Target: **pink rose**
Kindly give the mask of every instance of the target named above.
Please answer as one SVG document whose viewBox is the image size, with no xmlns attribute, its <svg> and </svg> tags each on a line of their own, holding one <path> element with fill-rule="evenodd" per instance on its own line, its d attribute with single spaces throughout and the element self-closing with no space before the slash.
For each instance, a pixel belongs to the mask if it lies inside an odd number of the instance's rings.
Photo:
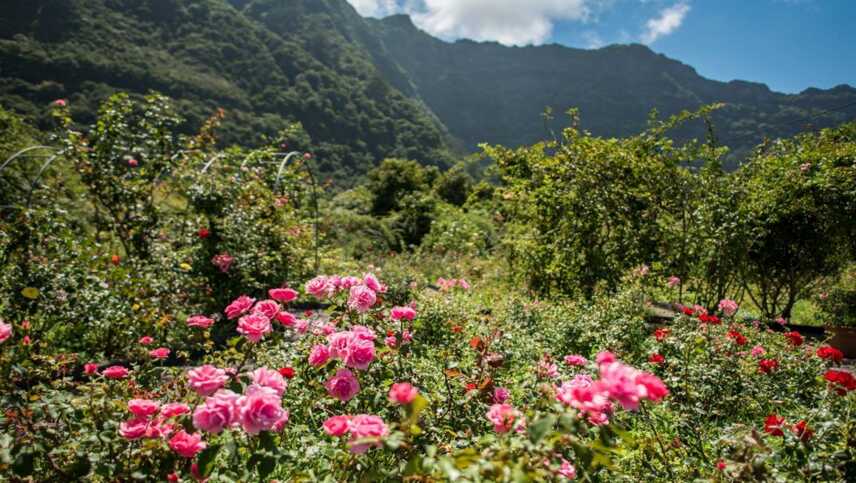
<svg viewBox="0 0 856 483">
<path fill-rule="evenodd" d="M 222 273 L 228 273 L 231 267 L 234 262 L 234 258 L 229 253 L 225 252 L 214 256 L 211 261 L 213 265 L 217 267 Z"/>
<path fill-rule="evenodd" d="M 268 292 L 269 296 L 274 300 L 283 303 L 288 303 L 298 298 L 298 292 L 292 289 L 288 288 L 277 288 L 275 289 L 270 289 Z"/>
<path fill-rule="evenodd" d="M 562 458 L 561 466 L 557 472 L 560 476 L 566 479 L 571 480 L 576 479 L 576 470 L 574 466 L 568 461 Z"/>
<path fill-rule="evenodd" d="M 197 368 L 189 370 L 187 373 L 188 381 L 191 388 L 201 396 L 209 396 L 225 385 L 229 378 L 225 370 L 217 368 L 211 365 L 204 365 Z"/>
<path fill-rule="evenodd" d="M 351 439 L 349 443 L 351 452 L 357 454 L 365 453 L 370 447 L 380 447 L 382 437 L 387 435 L 389 431 L 387 426 L 380 417 L 372 415 L 357 415 L 352 418 L 349 424 L 349 430 L 351 434 Z"/>
<path fill-rule="evenodd" d="M 296 316 L 290 313 L 285 311 L 281 311 L 275 315 L 275 319 L 280 323 L 285 326 L 289 327 L 295 325 L 297 320 Z"/>
<path fill-rule="evenodd" d="M 174 427 L 170 424 L 165 424 L 165 421 L 161 419 L 155 419 L 151 420 L 146 430 L 146 438 L 153 439 L 164 438 L 173 432 Z"/>
<path fill-rule="evenodd" d="M 189 317 L 186 322 L 187 326 L 192 327 L 196 327 L 206 329 L 210 327 L 214 324 L 214 319 L 210 318 L 203 315 L 194 315 L 196 316 Z"/>
<path fill-rule="evenodd" d="M 169 440 L 169 445 L 171 449 L 181 456 L 187 458 L 192 458 L 208 446 L 202 440 L 201 435 L 197 434 L 189 434 L 183 430 L 179 432 Z"/>
<path fill-rule="evenodd" d="M 395 307 L 391 309 L 390 316 L 393 320 L 405 320 L 412 321 L 416 315 L 416 311 L 411 307 L 406 306 L 404 307 Z"/>
<path fill-rule="evenodd" d="M 348 290 L 352 287 L 363 283 L 364 282 L 357 277 L 351 276 L 346 276 L 339 280 L 338 288 L 344 290 Z"/>
<path fill-rule="evenodd" d="M 280 310 L 280 306 L 276 301 L 272 300 L 265 300 L 257 303 L 252 310 L 254 314 L 255 313 L 259 313 L 270 319 L 274 318 L 278 314 Z"/>
<path fill-rule="evenodd" d="M 415 399 L 418 394 L 418 390 L 409 383 L 394 383 L 391 387 L 388 397 L 389 401 L 395 404 L 403 405 L 410 404 Z"/>
<path fill-rule="evenodd" d="M 180 403 L 169 403 L 162 406 L 160 410 L 160 417 L 166 419 L 186 414 L 190 412 L 190 408 L 186 404 Z"/>
<path fill-rule="evenodd" d="M 194 411 L 192 419 L 194 427 L 203 431 L 216 434 L 236 423 L 239 417 L 239 410 L 237 405 L 240 395 L 228 390 L 219 390 L 212 396 L 206 398 L 205 403 L 198 406 Z"/>
<path fill-rule="evenodd" d="M 53 100 L 52 104 L 57 107 L 64 107 L 67 105 L 67 101 L 64 99 L 58 99 L 54 101 Z"/>
<path fill-rule="evenodd" d="M 285 427 L 289 420 L 289 414 L 288 410 L 283 409 L 283 413 L 279 420 L 276 421 L 271 429 L 275 432 L 281 432 Z"/>
<path fill-rule="evenodd" d="M 352 339 L 347 352 L 343 360 L 344 364 L 348 367 L 359 370 L 366 370 L 375 357 L 375 347 L 373 342 L 355 337 Z"/>
<path fill-rule="evenodd" d="M 408 344 L 412 342 L 413 338 L 412 334 L 407 330 L 402 331 L 402 345 Z"/>
<path fill-rule="evenodd" d="M 241 425 L 246 432 L 250 434 L 256 434 L 262 431 L 267 431 L 273 429 L 275 424 L 283 418 L 284 414 L 280 399 L 276 392 L 271 388 L 255 385 L 250 385 L 243 396 L 236 402 L 239 410 L 239 420 Z"/>
<path fill-rule="evenodd" d="M 730 317 L 734 315 L 738 309 L 738 305 L 735 301 L 728 299 L 724 299 L 719 302 L 718 307 L 723 313 L 726 316 Z"/>
<path fill-rule="evenodd" d="M 111 366 L 103 370 L 102 373 L 103 376 L 109 379 L 122 379 L 128 376 L 129 372 L 126 368 L 117 365 L 115 366 Z"/>
<path fill-rule="evenodd" d="M 324 383 L 329 395 L 345 402 L 354 397 L 360 390 L 360 386 L 358 381 L 350 370 L 346 369 L 338 369 L 337 374 Z"/>
<path fill-rule="evenodd" d="M 150 336 L 144 336 L 139 339 L 139 344 L 144 345 L 144 346 L 152 344 L 155 340 Z"/>
<path fill-rule="evenodd" d="M 588 360 L 584 357 L 580 355 L 568 355 L 564 357 L 564 361 L 567 365 L 572 366 L 584 366 L 588 364 Z"/>
<path fill-rule="evenodd" d="M 616 356 L 612 353 L 608 351 L 603 351 L 598 353 L 596 357 L 596 361 L 599 365 L 602 364 L 607 364 L 616 361 Z"/>
<path fill-rule="evenodd" d="M 242 295 L 229 304 L 224 311 L 228 319 L 232 320 L 249 311 L 255 302 L 255 299 L 244 295 Z"/>
<path fill-rule="evenodd" d="M 509 391 L 504 387 L 495 387 L 493 395 L 493 402 L 497 404 L 503 404 L 509 399 L 510 395 Z"/>
<path fill-rule="evenodd" d="M 327 338 L 329 345 L 330 356 L 336 358 L 342 359 L 347 355 L 351 342 L 354 337 L 352 332 L 347 331 L 343 332 L 339 332 L 328 335 Z"/>
<path fill-rule="evenodd" d="M 350 331 L 355 338 L 363 340 L 372 341 L 376 340 L 376 335 L 374 331 L 370 328 L 365 326 L 360 325 L 356 325 L 351 327 Z"/>
<path fill-rule="evenodd" d="M 487 419 L 492 423 L 493 423 L 495 432 L 500 433 L 505 433 L 514 428 L 516 422 L 518 422 L 522 415 L 518 411 L 508 404 L 493 404 L 486 415 Z"/>
<path fill-rule="evenodd" d="M 13 326 L 2 321 L 0 321 L 0 343 L 4 342 L 9 339 L 12 335 L 13 331 Z"/>
<path fill-rule="evenodd" d="M 94 375 L 98 373 L 98 364 L 92 363 L 86 363 L 84 366 L 84 370 L 85 374 L 90 375 Z"/>
<path fill-rule="evenodd" d="M 360 313 L 364 313 L 370 309 L 375 304 L 377 300 L 375 291 L 364 285 L 359 285 L 351 288 L 347 304 L 350 309 L 355 310 Z"/>
<path fill-rule="evenodd" d="M 260 341 L 264 336 L 272 331 L 270 319 L 259 313 L 255 313 L 244 316 L 239 319 L 237 331 L 242 334 L 251 342 L 256 343 Z"/>
<path fill-rule="evenodd" d="M 397 339 L 394 335 L 390 335 L 390 336 L 385 337 L 384 341 L 387 346 L 391 348 L 395 348 L 397 345 Z"/>
<path fill-rule="evenodd" d="M 335 286 L 330 281 L 328 277 L 322 275 L 314 278 L 306 283 L 305 288 L 306 292 L 319 299 L 326 298 L 332 295 L 335 290 Z"/>
<path fill-rule="evenodd" d="M 370 289 L 375 292 L 382 292 L 382 286 L 378 279 L 372 273 L 364 274 L 363 284 Z"/>
<path fill-rule="evenodd" d="M 160 360 L 168 358 L 171 351 L 168 348 L 162 347 L 150 351 L 149 354 L 152 358 L 156 359 L 160 359 Z"/>
<path fill-rule="evenodd" d="M 160 405 L 158 402 L 145 399 L 133 399 L 128 401 L 128 408 L 131 413 L 133 413 L 136 418 L 146 418 L 158 412 Z"/>
<path fill-rule="evenodd" d="M 679 277 L 675 276 L 671 276 L 668 278 L 667 285 L 668 287 L 673 288 L 681 284 L 681 280 Z"/>
<path fill-rule="evenodd" d="M 762 346 L 758 345 L 757 345 L 751 349 L 751 355 L 755 357 L 758 357 L 763 355 L 767 352 L 766 351 Z"/>
<path fill-rule="evenodd" d="M 277 371 L 268 369 L 269 368 L 261 367 L 250 373 L 251 378 L 253 383 L 262 386 L 272 389 L 277 393 L 277 396 L 281 398 L 287 387 L 287 383 L 281 374 Z"/>
<path fill-rule="evenodd" d="M 342 436 L 348 432 L 351 418 L 351 416 L 343 415 L 338 416 L 333 416 L 327 419 L 323 424 L 323 428 L 326 433 L 331 436 L 338 437 Z"/>
<path fill-rule="evenodd" d="M 330 352 L 327 346 L 318 344 L 313 347 L 310 353 L 309 358 L 309 364 L 315 367 L 320 367 L 327 363 L 330 358 Z"/>
<path fill-rule="evenodd" d="M 121 423 L 119 429 L 119 433 L 124 439 L 133 440 L 143 438 L 146 434 L 149 423 L 147 419 L 135 418 L 134 419 L 128 420 Z"/>
</svg>

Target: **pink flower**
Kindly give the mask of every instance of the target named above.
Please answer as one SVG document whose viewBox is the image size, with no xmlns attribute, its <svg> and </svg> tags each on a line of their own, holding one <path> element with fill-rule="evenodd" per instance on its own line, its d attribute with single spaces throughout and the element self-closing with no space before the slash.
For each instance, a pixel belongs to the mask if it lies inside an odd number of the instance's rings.
<svg viewBox="0 0 856 483">
<path fill-rule="evenodd" d="M 607 364 L 616 361 L 616 358 L 614 354 L 608 351 L 603 351 L 598 353 L 596 357 L 596 361 L 598 365 L 603 364 Z"/>
<path fill-rule="evenodd" d="M 0 320 L 0 343 L 4 342 L 9 339 L 12 335 L 13 331 L 13 326 L 4 322 Z"/>
<path fill-rule="evenodd" d="M 310 294 L 319 299 L 330 297 L 335 291 L 335 286 L 330 281 L 328 277 L 322 275 L 314 278 L 305 284 L 305 291 Z"/>
<path fill-rule="evenodd" d="M 54 101 L 53 100 L 52 104 L 57 107 L 63 107 L 67 106 L 67 101 L 64 99 L 58 99 Z"/>
<path fill-rule="evenodd" d="M 350 331 L 355 338 L 362 340 L 374 341 L 376 339 L 376 335 L 374 331 L 370 328 L 365 326 L 360 325 L 356 325 L 351 327 Z"/>
<path fill-rule="evenodd" d="M 103 370 L 102 373 L 103 376 L 109 379 L 122 379 L 128 376 L 129 372 L 127 369 L 121 366 L 115 365 L 116 366 L 111 366 Z"/>
<path fill-rule="evenodd" d="M 365 453 L 370 447 L 380 447 L 382 437 L 387 435 L 389 431 L 387 426 L 380 417 L 372 415 L 358 415 L 353 417 L 349 423 L 349 430 L 351 434 L 351 439 L 349 443 L 351 452 L 357 454 Z"/>
<path fill-rule="evenodd" d="M 493 404 L 490 408 L 486 415 L 487 419 L 492 423 L 493 423 L 495 432 L 500 433 L 505 433 L 514 428 L 515 424 L 521 416 L 520 412 L 515 409 L 511 406 L 507 404 Z"/>
<path fill-rule="evenodd" d="M 391 387 L 388 397 L 389 401 L 395 404 L 403 405 L 410 404 L 415 399 L 418 394 L 418 390 L 409 383 L 394 383 Z"/>
<path fill-rule="evenodd" d="M 668 287 L 673 288 L 681 284 L 681 280 L 679 277 L 675 276 L 670 276 L 668 279 L 667 283 Z"/>
<path fill-rule="evenodd" d="M 333 416 L 327 419 L 323 424 L 323 429 L 329 436 L 339 437 L 345 435 L 349 430 L 351 416 L 343 415 L 338 416 Z"/>
<path fill-rule="evenodd" d="M 155 418 L 157 419 L 151 420 L 146 430 L 146 438 L 153 439 L 164 438 L 173 432 L 174 428 L 172 424 L 165 424 L 165 421 L 163 419 Z"/>
<path fill-rule="evenodd" d="M 288 303 L 298 298 L 298 292 L 290 288 L 275 288 L 268 291 L 269 296 L 274 300 L 283 303 Z"/>
<path fill-rule="evenodd" d="M 664 383 L 659 378 L 652 374 L 643 372 L 637 375 L 636 380 L 642 398 L 655 402 L 659 401 L 670 393 Z"/>
<path fill-rule="evenodd" d="M 412 321 L 416 315 L 416 311 L 412 307 L 406 306 L 404 307 L 395 307 L 391 309 L 390 313 L 390 317 L 394 320 L 405 320 Z"/>
<path fill-rule="evenodd" d="M 537 371 L 540 377 L 554 378 L 559 376 L 557 365 L 556 364 L 547 359 L 542 359 L 538 364 Z"/>
<path fill-rule="evenodd" d="M 562 458 L 562 462 L 560 468 L 557 472 L 563 478 L 571 480 L 575 479 L 576 475 L 576 470 L 574 466 L 568 461 Z"/>
<path fill-rule="evenodd" d="M 719 302 L 718 307 L 723 313 L 726 316 L 731 317 L 737 312 L 738 308 L 738 304 L 734 301 L 730 299 L 724 299 Z"/>
<path fill-rule="evenodd" d="M 92 363 L 86 363 L 84 366 L 84 373 L 88 375 L 94 375 L 98 373 L 98 364 Z"/>
<path fill-rule="evenodd" d="M 257 303 L 252 310 L 253 313 L 257 313 L 263 315 L 269 319 L 273 319 L 280 311 L 280 306 L 276 301 L 272 300 L 265 300 Z"/>
<path fill-rule="evenodd" d="M 219 390 L 213 396 L 206 398 L 205 403 L 198 406 L 194 411 L 192 420 L 194 427 L 202 431 L 216 434 L 236 423 L 239 417 L 239 410 L 237 405 L 240 395 L 228 390 Z"/>
<path fill-rule="evenodd" d="M 377 300 L 375 291 L 364 285 L 359 285 L 351 288 L 348 300 L 348 307 L 353 310 L 355 310 L 360 313 L 364 313 L 370 309 L 375 304 Z"/>
<path fill-rule="evenodd" d="M 128 420 L 121 423 L 119 429 L 119 434 L 124 438 L 128 440 L 135 440 L 146 436 L 147 429 L 149 423 L 147 419 L 136 418 Z"/>
<path fill-rule="evenodd" d="M 275 319 L 280 323 L 285 326 L 289 327 L 295 325 L 297 320 L 296 316 L 290 313 L 285 311 L 281 311 L 275 315 Z"/>
<path fill-rule="evenodd" d="M 239 319 L 237 331 L 245 336 L 250 342 L 257 343 L 267 334 L 271 332 L 272 330 L 270 319 L 263 315 L 258 313 L 254 313 L 249 315 L 244 316 Z"/>
<path fill-rule="evenodd" d="M 196 327 L 206 329 L 210 327 L 214 324 L 214 320 L 210 318 L 203 315 L 196 315 L 188 318 L 186 322 L 187 326 L 192 327 Z"/>
<path fill-rule="evenodd" d="M 497 404 L 503 404 L 509 399 L 510 395 L 509 391 L 504 387 L 495 387 L 493 395 L 493 402 Z"/>
<path fill-rule="evenodd" d="M 151 350 L 149 353 L 150 357 L 156 359 L 160 359 L 160 360 L 168 358 L 170 353 L 170 349 L 163 347 L 162 347 Z"/>
<path fill-rule="evenodd" d="M 345 402 L 354 397 L 360 390 L 360 386 L 358 381 L 350 370 L 346 369 L 338 369 L 337 374 L 324 383 L 329 395 Z"/>
<path fill-rule="evenodd" d="M 357 277 L 351 276 L 346 276 L 338 280 L 336 285 L 338 289 L 343 290 L 348 290 L 352 287 L 363 283 L 363 281 Z"/>
<path fill-rule="evenodd" d="M 280 432 L 284 429 L 286 425 L 289 420 L 289 414 L 288 410 L 283 409 L 282 416 L 274 424 L 272 428 L 273 432 Z"/>
<path fill-rule="evenodd" d="M 751 349 L 751 355 L 755 357 L 759 357 L 765 354 L 766 354 L 766 350 L 760 345 L 757 345 Z"/>
<path fill-rule="evenodd" d="M 404 345 L 408 344 L 412 342 L 413 338 L 412 334 L 407 330 L 402 331 L 402 345 Z"/>
<path fill-rule="evenodd" d="M 330 356 L 336 358 L 342 359 L 347 355 L 354 333 L 347 331 L 330 334 L 327 338 L 328 339 Z"/>
<path fill-rule="evenodd" d="M 187 458 L 192 458 L 208 446 L 202 440 L 201 435 L 197 434 L 189 434 L 183 430 L 180 431 L 169 440 L 169 445 L 171 449 L 181 456 Z"/>
<path fill-rule="evenodd" d="M 234 261 L 234 257 L 233 257 L 227 252 L 225 252 L 220 254 L 216 255 L 212 258 L 211 263 L 216 267 L 223 273 L 228 273 Z"/>
<path fill-rule="evenodd" d="M 244 295 L 242 295 L 229 304 L 224 311 L 228 319 L 232 320 L 249 311 L 255 302 L 255 299 Z"/>
<path fill-rule="evenodd" d="M 294 328 L 299 334 L 303 334 L 307 332 L 309 325 L 309 321 L 302 319 L 296 321 L 294 325 Z"/>
<path fill-rule="evenodd" d="M 201 396 L 209 396 L 225 385 L 229 378 L 225 370 L 217 368 L 211 365 L 204 365 L 188 371 L 187 375 L 190 387 Z"/>
<path fill-rule="evenodd" d="M 564 361 L 567 365 L 572 366 L 585 366 L 588 364 L 588 360 L 584 357 L 580 355 L 568 355 L 564 357 Z"/>
<path fill-rule="evenodd" d="M 146 418 L 158 412 L 160 405 L 158 402 L 145 399 L 133 399 L 128 401 L 128 408 L 131 413 L 133 413 L 136 418 Z"/>
<path fill-rule="evenodd" d="M 166 419 L 186 414 L 190 412 L 190 408 L 186 404 L 180 403 L 169 403 L 162 406 L 160 412 L 160 417 Z"/>
<path fill-rule="evenodd" d="M 343 360 L 344 364 L 348 367 L 359 370 L 366 370 L 375 357 L 375 348 L 374 343 L 370 340 L 366 340 L 355 337 L 350 342 L 347 353 Z"/>
<path fill-rule="evenodd" d="M 273 389 L 281 399 L 287 387 L 287 383 L 281 374 L 277 371 L 268 369 L 264 367 L 261 367 L 250 373 L 253 383 L 255 384 Z"/>
<path fill-rule="evenodd" d="M 641 396 L 638 386 L 636 382 L 636 376 L 640 373 L 636 370 L 619 362 L 613 362 L 600 365 L 600 380 L 598 381 L 609 396 L 624 407 L 624 409 L 634 411 L 638 408 Z"/>
<path fill-rule="evenodd" d="M 315 367 L 320 367 L 327 363 L 330 358 L 330 352 L 327 346 L 318 344 L 313 347 L 310 353 L 309 358 L 309 364 Z"/>
<path fill-rule="evenodd" d="M 370 273 L 364 275 L 363 282 L 364 285 L 369 288 L 375 292 L 382 292 L 382 286 L 374 274 Z"/>
<path fill-rule="evenodd" d="M 397 345 L 397 339 L 394 335 L 390 335 L 390 336 L 385 337 L 384 341 L 386 345 L 390 348 L 395 348 Z"/>
<path fill-rule="evenodd" d="M 239 421 L 244 430 L 250 434 L 256 434 L 262 431 L 270 431 L 282 419 L 285 413 L 281 405 L 281 401 L 275 390 L 264 386 L 252 385 L 247 388 L 244 395 L 237 402 L 240 417 Z"/>
<path fill-rule="evenodd" d="M 144 345 L 144 346 L 152 344 L 155 340 L 150 336 L 143 336 L 138 340 L 139 344 Z"/>
</svg>

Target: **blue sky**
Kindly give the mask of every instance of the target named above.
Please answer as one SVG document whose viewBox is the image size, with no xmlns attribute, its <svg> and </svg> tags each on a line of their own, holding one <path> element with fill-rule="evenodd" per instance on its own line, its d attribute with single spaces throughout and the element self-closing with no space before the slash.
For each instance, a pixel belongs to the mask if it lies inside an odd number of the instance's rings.
<svg viewBox="0 0 856 483">
<path fill-rule="evenodd" d="M 645 43 L 654 50 L 693 66 L 703 76 L 719 80 L 741 79 L 766 83 L 776 91 L 798 92 L 808 87 L 828 88 L 844 83 L 856 86 L 856 0 L 347 0 L 364 15 L 379 16 L 402 12 L 411 14 L 416 24 L 428 32 L 445 39 L 466 38 L 497 41 L 511 45 L 537 44 L 555 42 L 575 47 L 592 48 L 613 43 Z"/>
</svg>

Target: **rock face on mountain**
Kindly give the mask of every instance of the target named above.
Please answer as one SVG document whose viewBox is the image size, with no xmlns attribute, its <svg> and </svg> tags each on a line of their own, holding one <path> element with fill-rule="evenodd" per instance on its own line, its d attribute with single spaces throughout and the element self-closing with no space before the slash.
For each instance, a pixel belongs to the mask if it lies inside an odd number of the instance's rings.
<svg viewBox="0 0 856 483">
<path fill-rule="evenodd" d="M 829 90 L 809 89 L 795 96 L 772 92 L 765 85 L 741 81 L 725 83 L 702 78 L 692 68 L 639 45 L 615 45 L 591 51 L 560 46 L 512 47 L 464 40 L 451 43 L 439 40 L 418 29 L 407 16 L 399 15 L 380 20 L 361 18 L 345 0 L 7 0 L 0 14 L 0 104 L 44 122 L 47 103 L 58 97 L 70 97 L 73 112 L 84 121 L 93 119 L 99 102 L 116 90 L 144 93 L 155 89 L 176 99 L 192 128 L 219 106 L 228 111 L 224 132 L 225 142 L 253 145 L 276 133 L 292 121 L 301 121 L 310 137 L 323 171 L 342 179 L 362 173 L 385 157 L 401 157 L 444 166 L 454 157 L 449 151 L 471 150 L 480 142 L 515 145 L 541 140 L 566 121 L 560 113 L 573 106 L 580 109 L 583 127 L 599 135 L 622 136 L 642 129 L 652 107 L 666 115 L 714 102 L 727 103 L 714 117 L 717 139 L 742 154 L 764 138 L 791 135 L 808 125 L 829 126 L 856 117 L 856 89 L 844 85 Z M 703 126 L 690 126 L 676 134 L 684 138 L 704 135 Z M 557 116 L 547 127 L 540 115 L 549 105 Z"/>
</svg>

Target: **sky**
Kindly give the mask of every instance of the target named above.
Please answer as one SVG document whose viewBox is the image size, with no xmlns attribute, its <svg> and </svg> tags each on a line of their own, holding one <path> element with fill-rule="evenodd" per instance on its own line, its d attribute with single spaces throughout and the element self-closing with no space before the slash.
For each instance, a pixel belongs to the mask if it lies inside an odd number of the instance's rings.
<svg viewBox="0 0 856 483">
<path fill-rule="evenodd" d="M 795 93 L 809 87 L 829 88 L 841 84 L 856 86 L 856 0 L 348 0 L 362 15 L 377 17 L 398 13 L 409 13 L 418 27 L 445 40 L 467 38 L 513 45 L 556 43 L 579 48 L 596 48 L 615 43 L 643 43 L 653 50 L 692 66 L 704 77 L 725 81 L 738 79 L 765 83 L 777 91 Z"/>
</svg>

